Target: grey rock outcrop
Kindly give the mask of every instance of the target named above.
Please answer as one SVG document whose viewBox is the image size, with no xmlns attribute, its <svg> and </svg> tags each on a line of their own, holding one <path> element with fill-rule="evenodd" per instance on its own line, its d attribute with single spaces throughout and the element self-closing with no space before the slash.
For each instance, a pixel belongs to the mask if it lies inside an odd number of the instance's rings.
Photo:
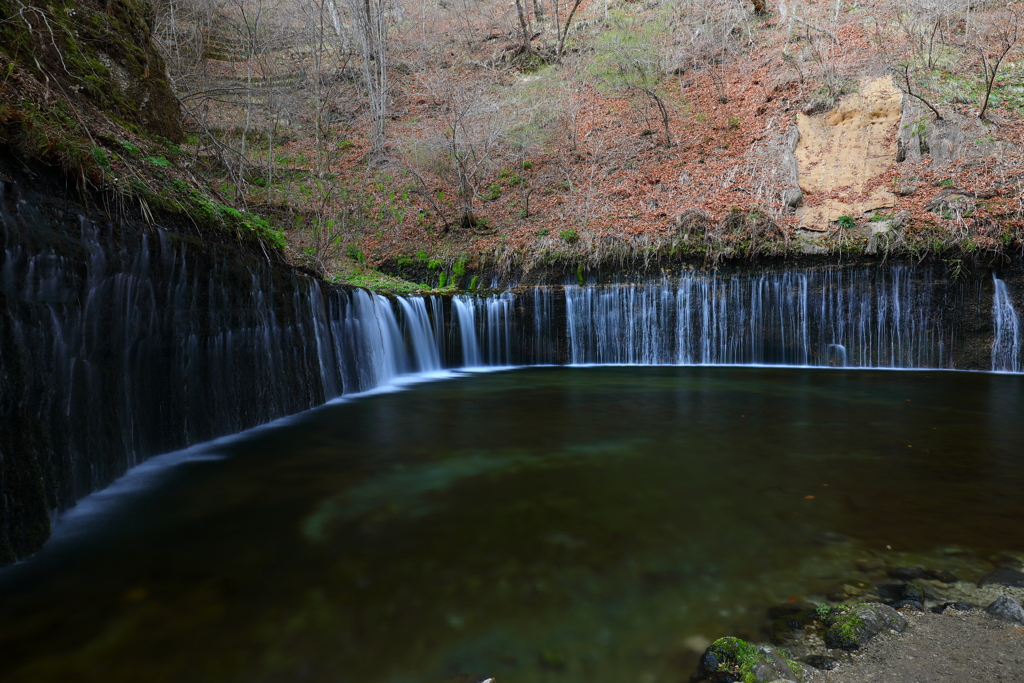
<svg viewBox="0 0 1024 683">
<path fill-rule="evenodd" d="M 1004 594 L 983 610 L 988 614 L 1000 620 L 1007 621 L 1019 626 L 1024 627 L 1024 608 L 1014 597 Z"/>
<path fill-rule="evenodd" d="M 1003 156 L 1008 150 L 1008 143 L 997 139 L 989 126 L 977 118 L 951 112 L 943 112 L 944 119 L 936 121 L 928 111 L 905 98 L 898 133 L 898 144 L 897 161 L 918 162 L 929 156 L 934 168 L 957 162 L 972 166 L 981 165 L 985 160 Z"/>
</svg>

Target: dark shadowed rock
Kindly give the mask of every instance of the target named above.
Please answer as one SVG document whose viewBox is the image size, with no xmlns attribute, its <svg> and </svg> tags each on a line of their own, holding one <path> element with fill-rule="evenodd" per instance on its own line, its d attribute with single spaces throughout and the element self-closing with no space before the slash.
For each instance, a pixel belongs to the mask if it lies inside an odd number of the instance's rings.
<svg viewBox="0 0 1024 683">
<path fill-rule="evenodd" d="M 832 657 L 827 656 L 825 655 L 815 654 L 804 657 L 802 661 L 812 667 L 819 670 L 828 671 L 833 670 L 839 666 L 840 661 Z"/>
<path fill-rule="evenodd" d="M 906 601 L 911 601 L 923 604 L 927 600 L 938 601 L 941 597 L 928 586 L 917 582 L 912 582 L 901 584 L 892 584 L 884 583 L 875 585 L 875 591 L 878 595 L 881 602 L 892 605 Z"/>
<path fill-rule="evenodd" d="M 849 609 L 834 609 L 826 618 L 825 642 L 830 648 L 858 649 L 885 629 L 901 632 L 908 626 L 906 620 L 890 606 L 876 603 L 857 606 Z"/>
<path fill-rule="evenodd" d="M 1024 626 L 1024 609 L 1016 599 L 1008 595 L 1003 595 L 997 599 L 991 604 L 985 608 L 985 612 L 996 618 L 1013 623 L 1020 626 Z"/>
<path fill-rule="evenodd" d="M 885 564 L 884 560 L 877 558 L 865 558 L 857 561 L 856 564 L 857 569 L 863 572 L 868 573 L 874 572 L 884 568 Z"/>
<path fill-rule="evenodd" d="M 978 609 L 977 606 L 973 605 L 972 603 L 960 601 L 948 602 L 942 605 L 932 608 L 931 612 L 938 614 L 944 613 L 946 610 L 957 611 L 970 611 Z"/>
<path fill-rule="evenodd" d="M 944 583 L 954 583 L 958 581 L 958 577 L 950 572 L 949 571 L 928 569 L 929 570 L 925 570 L 925 578 L 940 581 Z"/>
<path fill-rule="evenodd" d="M 813 542 L 817 545 L 825 545 L 831 543 L 841 543 L 849 541 L 849 537 L 846 535 L 839 532 L 826 530 L 815 534 L 813 537 Z"/>
<path fill-rule="evenodd" d="M 1024 573 L 1008 568 L 999 568 L 981 578 L 978 583 L 978 587 L 994 584 L 1016 587 L 1024 587 Z"/>
<path fill-rule="evenodd" d="M 926 597 L 926 590 L 920 584 L 914 583 L 907 583 L 902 587 L 901 596 L 902 600 L 923 603 Z"/>
<path fill-rule="evenodd" d="M 769 607 L 767 611 L 768 617 L 773 620 L 798 614 L 808 611 L 814 610 L 816 606 L 815 604 L 803 601 L 780 604 Z"/>
</svg>

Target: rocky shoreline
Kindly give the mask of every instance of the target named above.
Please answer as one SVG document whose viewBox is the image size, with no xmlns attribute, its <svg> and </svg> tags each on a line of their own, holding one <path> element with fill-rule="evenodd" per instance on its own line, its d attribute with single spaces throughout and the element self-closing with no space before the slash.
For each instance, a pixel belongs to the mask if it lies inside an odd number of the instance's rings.
<svg viewBox="0 0 1024 683">
<path fill-rule="evenodd" d="M 765 683 L 792 682 L 852 683 L 860 681 L 954 683 L 965 681 L 1024 682 L 1024 566 L 1014 556 L 1007 556 L 1002 564 L 976 582 L 960 580 L 949 571 L 918 567 L 899 567 L 885 571 L 885 579 L 865 589 L 845 584 L 844 593 L 831 595 L 847 603 L 835 606 L 795 602 L 771 608 L 770 646 L 753 644 L 734 637 L 719 638 L 706 649 L 690 683 Z M 877 572 L 879 568 L 860 566 L 861 572 Z"/>
</svg>

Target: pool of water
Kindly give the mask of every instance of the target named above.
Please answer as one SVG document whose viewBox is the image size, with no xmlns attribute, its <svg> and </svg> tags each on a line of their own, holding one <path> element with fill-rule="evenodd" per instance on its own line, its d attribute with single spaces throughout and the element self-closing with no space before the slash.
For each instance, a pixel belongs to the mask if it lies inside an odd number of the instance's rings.
<svg viewBox="0 0 1024 683">
<path fill-rule="evenodd" d="M 203 448 L 201 454 L 148 479 L 138 472 L 58 525 L 54 540 L 38 555 L 0 573 L 0 679 L 13 681 L 436 682 L 479 671 L 503 681 L 680 681 L 689 676 L 702 640 L 729 634 L 756 637 L 767 605 L 795 598 L 818 598 L 852 574 L 856 560 L 876 556 L 893 565 L 957 557 L 961 574 L 996 552 L 1024 549 L 1024 377 L 996 374 L 707 367 L 550 367 L 473 375 L 325 406 L 279 425 Z"/>
</svg>

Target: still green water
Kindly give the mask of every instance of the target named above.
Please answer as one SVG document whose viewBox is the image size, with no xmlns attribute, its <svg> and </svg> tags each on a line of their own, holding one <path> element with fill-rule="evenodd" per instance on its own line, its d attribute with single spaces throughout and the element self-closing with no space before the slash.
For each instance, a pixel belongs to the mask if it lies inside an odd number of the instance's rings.
<svg viewBox="0 0 1024 683">
<path fill-rule="evenodd" d="M 224 458 L 188 462 L 166 470 L 137 490 L 87 500 L 38 556 L 0 573 L 0 679 L 12 681 L 356 682 L 440 681 L 475 671 L 509 681 L 686 681 L 695 662 L 700 639 L 732 634 L 756 638 L 767 606 L 791 598 L 817 598 L 854 574 L 856 559 L 880 556 L 892 565 L 941 562 L 943 547 L 960 546 L 959 561 L 983 567 L 987 554 L 1024 548 L 1024 377 L 992 374 L 745 368 L 531 368 L 465 377 L 331 405 L 206 450 Z"/>
</svg>

